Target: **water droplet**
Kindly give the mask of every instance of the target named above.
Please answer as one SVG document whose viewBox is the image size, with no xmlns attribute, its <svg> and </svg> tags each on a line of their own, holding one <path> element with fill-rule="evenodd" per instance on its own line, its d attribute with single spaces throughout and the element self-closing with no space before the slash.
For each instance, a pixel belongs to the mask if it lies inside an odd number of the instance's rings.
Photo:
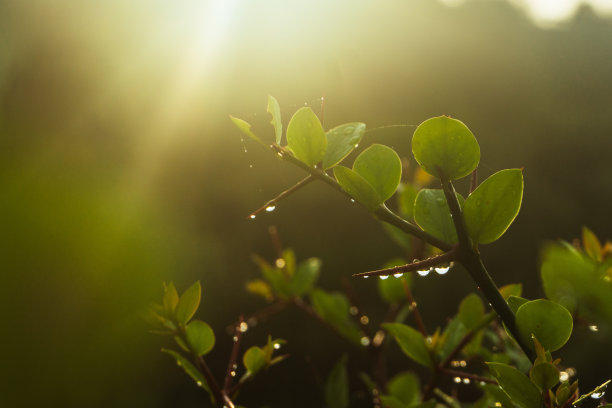
<svg viewBox="0 0 612 408">
<path fill-rule="evenodd" d="M 361 345 L 365 347 L 369 346 L 371 341 L 370 340 L 367 336 L 363 336 L 365 337 L 361 337 L 360 341 Z"/>
<path fill-rule="evenodd" d="M 248 330 L 248 324 L 245 322 L 241 322 L 239 326 L 239 328 L 240 332 L 244 333 L 245 332 Z"/>
<path fill-rule="evenodd" d="M 588 329 L 593 332 L 598 332 L 599 330 L 598 326 L 596 325 L 590 325 L 589 324 Z"/>
<path fill-rule="evenodd" d="M 238 364 L 233 364 L 232 367 L 233 370 L 236 370 L 238 366 L 236 365 Z"/>
<path fill-rule="evenodd" d="M 379 275 L 379 279 L 384 280 L 389 278 L 389 275 Z"/>
<path fill-rule="evenodd" d="M 256 217 L 256 215 L 254 214 L 252 214 L 248 217 L 251 219 L 255 219 Z"/>
<path fill-rule="evenodd" d="M 436 267 L 434 268 L 435 270 L 438 274 L 443 275 L 447 273 L 450 269 L 451 268 L 447 266 L 445 267 Z"/>
<path fill-rule="evenodd" d="M 453 381 L 456 383 L 460 383 L 461 382 L 461 378 L 459 377 L 454 377 Z"/>
<path fill-rule="evenodd" d="M 403 273 L 397 273 L 393 275 L 395 278 L 401 278 L 403 275 Z"/>
<path fill-rule="evenodd" d="M 358 314 L 359 312 L 358 308 L 354 305 L 349 308 L 349 313 L 354 316 Z"/>
<path fill-rule="evenodd" d="M 351 198 L 350 201 L 351 203 L 355 203 L 356 202 L 355 199 Z"/>
<path fill-rule="evenodd" d="M 366 325 L 369 323 L 369 319 L 368 316 L 364 315 L 363 314 L 360 318 L 360 322 L 362 325 Z"/>
<path fill-rule="evenodd" d="M 276 208 L 276 206 L 274 205 L 270 205 L 265 208 L 266 213 L 267 212 L 273 212 Z"/>
<path fill-rule="evenodd" d="M 460 367 L 465 367 L 467 366 L 467 362 L 465 360 L 461 360 L 460 363 Z"/>
<path fill-rule="evenodd" d="M 234 377 L 236 376 L 236 371 L 232 370 L 230 373 L 231 376 Z"/>
<path fill-rule="evenodd" d="M 279 268 L 284 268 L 286 265 L 286 261 L 282 258 L 277 258 L 275 262 L 276 267 Z"/>
<path fill-rule="evenodd" d="M 605 395 L 605 391 L 601 391 L 603 392 L 594 392 L 591 396 L 592 399 L 600 399 Z"/>
<path fill-rule="evenodd" d="M 274 348 L 275 350 L 279 350 L 281 348 L 281 344 L 279 343 L 274 343 L 273 349 Z"/>
<path fill-rule="evenodd" d="M 253 168 L 253 164 L 249 164 L 249 168 Z"/>
<path fill-rule="evenodd" d="M 410 304 L 409 309 L 410 311 L 414 310 L 417 306 L 417 302 L 414 301 Z"/>
<path fill-rule="evenodd" d="M 422 270 L 417 270 L 417 274 L 419 274 L 421 276 L 426 276 L 430 273 L 430 269 L 426 269 Z"/>
<path fill-rule="evenodd" d="M 365 279 L 370 278 L 368 277 L 370 276 L 366 275 L 362 277 Z"/>
<path fill-rule="evenodd" d="M 238 341 L 238 336 L 233 336 L 233 341 L 236 342 Z"/>
<path fill-rule="evenodd" d="M 430 345 L 433 343 L 433 340 L 431 336 L 428 336 L 426 339 L 426 343 Z"/>
<path fill-rule="evenodd" d="M 373 339 L 372 338 L 372 343 L 375 347 L 379 347 L 383 342 L 385 338 L 385 332 L 381 330 L 380 330 L 378 331 L 377 331 Z"/>
<path fill-rule="evenodd" d="M 568 380 L 570 376 L 569 375 L 566 371 L 561 371 L 559 375 L 559 380 L 562 382 L 564 382 Z"/>
<path fill-rule="evenodd" d="M 470 379 L 468 378 L 463 378 L 463 383 L 466 384 L 470 384 Z"/>
<path fill-rule="evenodd" d="M 502 407 L 502 403 L 498 401 L 499 402 L 495 402 L 495 407 Z"/>
<path fill-rule="evenodd" d="M 198 381 L 196 383 L 198 387 L 202 387 L 203 386 L 202 382 Z"/>
</svg>

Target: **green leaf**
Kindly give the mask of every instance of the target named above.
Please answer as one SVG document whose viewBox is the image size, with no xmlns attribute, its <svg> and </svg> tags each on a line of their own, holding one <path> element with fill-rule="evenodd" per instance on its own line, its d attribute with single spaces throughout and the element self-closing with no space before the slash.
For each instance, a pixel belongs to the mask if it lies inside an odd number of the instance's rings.
<svg viewBox="0 0 612 408">
<path fill-rule="evenodd" d="M 202 373 L 187 359 L 177 352 L 169 349 L 162 348 L 161 351 L 173 357 L 176 361 L 178 366 L 182 367 L 186 374 L 190 376 L 194 380 L 198 386 L 202 387 L 210 392 L 207 382 Z"/>
<path fill-rule="evenodd" d="M 401 177 L 402 167 L 401 160 L 394 150 L 386 146 L 379 144 L 373 144 L 361 153 L 355 160 L 353 166 L 353 170 L 367 181 L 373 188 L 383 202 L 389 199 L 395 192 L 399 184 Z"/>
<path fill-rule="evenodd" d="M 596 236 L 591 230 L 586 227 L 582 227 L 582 241 L 584 249 L 587 255 L 594 260 L 598 262 L 602 262 L 601 245 L 599 240 Z"/>
<path fill-rule="evenodd" d="M 324 157 L 327 146 L 327 140 L 324 131 L 318 118 L 310 107 L 302 107 L 294 114 L 289 123 L 287 129 L 287 141 L 289 147 L 297 158 L 309 166 L 313 166 L 319 162 Z"/>
<path fill-rule="evenodd" d="M 450 180 L 461 178 L 468 175 L 475 170 L 478 165 L 480 157 L 480 148 L 474 136 L 464 123 L 458 120 L 443 116 L 429 119 L 420 124 L 415 131 L 412 140 L 412 150 L 416 160 L 427 173 L 439 178 L 446 178 Z"/>
<path fill-rule="evenodd" d="M 563 346 L 567 341 L 571 334 L 573 326 L 573 320 L 569 311 L 559 304 L 545 299 L 539 299 L 527 302 L 518 308 L 516 315 L 516 323 L 519 333 L 525 344 L 529 344 L 534 349 L 531 337 L 533 334 L 546 350 L 553 351 L 557 350 Z"/>
<path fill-rule="evenodd" d="M 333 170 L 335 178 L 344 190 L 356 200 L 365 206 L 368 210 L 373 211 L 383 202 L 379 195 L 369 183 L 361 176 L 352 170 L 343 166 L 337 165 Z"/>
<path fill-rule="evenodd" d="M 390 396 L 395 397 L 405 405 L 415 404 L 421 400 L 420 385 L 419 378 L 412 372 L 404 372 L 395 376 L 388 382 L 387 386 Z"/>
<path fill-rule="evenodd" d="M 523 178 L 521 169 L 505 169 L 490 176 L 471 193 L 466 200 L 463 209 L 463 213 L 469 234 L 476 243 L 486 244 L 497 240 L 507 229 L 518 214 L 521 204 L 523 192 Z"/>
<path fill-rule="evenodd" d="M 349 387 L 347 367 L 346 368 L 347 361 L 347 357 L 345 353 L 334 365 L 327 378 L 325 386 L 325 399 L 328 408 L 347 408 L 349 405 Z"/>
<path fill-rule="evenodd" d="M 266 358 L 264 350 L 257 346 L 253 346 L 246 351 L 243 356 L 243 363 L 249 374 L 254 375 L 261 371 L 266 365 Z"/>
<path fill-rule="evenodd" d="M 310 258 L 300 264 L 291 279 L 289 285 L 291 293 L 296 296 L 300 296 L 310 291 L 311 290 L 319 275 L 321 263 L 320 259 L 316 258 Z"/>
<path fill-rule="evenodd" d="M 519 284 L 511 284 L 505 285 L 500 288 L 500 292 L 504 298 L 504 299 L 508 300 L 509 296 L 521 296 L 522 292 L 522 284 L 518 283 Z"/>
<path fill-rule="evenodd" d="M 414 186 L 410 184 L 400 184 L 398 191 L 398 203 L 399 211 L 403 218 L 410 220 L 414 220 L 414 209 L 416 197 L 418 192 Z"/>
<path fill-rule="evenodd" d="M 451 244 L 457 243 L 457 236 L 455 228 L 445 196 L 443 191 L 438 189 L 423 189 L 417 194 L 414 205 L 414 219 L 421 229 Z M 457 193 L 457 198 L 461 207 L 464 202 L 463 197 Z"/>
<path fill-rule="evenodd" d="M 176 318 L 178 322 L 182 324 L 186 324 L 191 318 L 195 313 L 199 305 L 201 297 L 201 286 L 199 281 L 197 281 L 185 291 L 179 299 L 176 308 Z"/>
<path fill-rule="evenodd" d="M 268 98 L 267 112 L 272 116 L 271 122 L 269 122 L 273 125 L 275 132 L 275 142 L 278 146 L 281 144 L 282 130 L 282 125 L 280 107 L 278 101 L 273 96 L 269 95 Z"/>
<path fill-rule="evenodd" d="M 280 297 L 285 298 L 289 297 L 291 293 L 288 282 L 285 275 L 281 269 L 272 266 L 265 260 L 257 255 L 253 255 L 254 262 L 258 265 L 263 276 L 268 282 L 272 288 L 275 294 Z"/>
<path fill-rule="evenodd" d="M 402 301 L 406 299 L 406 292 L 402 280 L 405 280 L 410 287 L 412 276 L 411 274 L 404 274 L 401 278 L 396 278 L 392 276 L 385 280 L 378 279 L 378 290 L 381 297 L 388 303 L 393 303 Z M 406 260 L 399 258 L 391 260 L 383 265 L 382 269 L 391 268 L 397 266 L 406 265 Z"/>
<path fill-rule="evenodd" d="M 321 318 L 331 324 L 343 336 L 357 344 L 360 344 L 361 333 L 355 325 L 349 314 L 350 305 L 348 299 L 342 293 L 334 292 L 328 293 L 319 289 L 315 289 L 310 294 L 312 306 Z"/>
<path fill-rule="evenodd" d="M 211 327 L 205 322 L 198 320 L 192 320 L 186 327 L 186 337 L 192 351 L 198 356 L 202 356 L 211 351 L 215 343 L 215 336 Z"/>
<path fill-rule="evenodd" d="M 533 366 L 530 371 L 529 375 L 532 381 L 539 387 L 544 390 L 553 388 L 559 381 L 559 371 L 556 366 L 550 363 L 546 362 L 542 362 Z"/>
<path fill-rule="evenodd" d="M 528 377 L 515 368 L 505 364 L 499 363 L 487 363 L 492 373 L 505 393 L 511 398 L 513 402 L 523 408 L 541 408 L 542 404 L 541 394 L 536 385 L 530 381 Z"/>
<path fill-rule="evenodd" d="M 179 298 L 177 291 L 173 282 L 168 283 L 170 284 L 164 284 L 164 294 L 162 302 L 165 311 L 167 316 L 171 316 L 174 315 Z"/>
<path fill-rule="evenodd" d="M 409 326 L 399 323 L 386 323 L 381 326 L 392 335 L 404 353 L 409 357 L 418 363 L 428 367 L 432 366 L 431 358 L 428 350 L 426 346 L 425 340 L 421 333 Z"/>
<path fill-rule="evenodd" d="M 446 326 L 442 335 L 441 340 L 437 348 L 440 359 L 445 359 L 459 343 L 462 339 L 467 333 L 467 329 L 459 318 L 460 317 L 456 316 L 449 321 Z"/>
<path fill-rule="evenodd" d="M 510 308 L 513 312 L 515 314 L 516 314 L 520 306 L 521 306 L 529 301 L 530 300 L 517 296 L 512 295 L 507 298 L 507 302 Z"/>
<path fill-rule="evenodd" d="M 251 125 L 247 122 L 243 120 L 230 115 L 229 116 L 232 121 L 241 131 L 245 135 L 266 147 L 268 147 L 268 145 L 262 141 L 259 137 L 254 134 L 251 129 Z"/>
<path fill-rule="evenodd" d="M 490 384 L 486 384 L 481 387 L 495 402 L 501 403 L 501 406 L 505 408 L 512 408 L 517 406 L 511 402 L 512 401 L 508 396 L 498 385 Z M 490 406 L 487 404 L 487 408 Z"/>
<path fill-rule="evenodd" d="M 324 169 L 330 168 L 341 162 L 351 151 L 355 149 L 363 136 L 365 132 L 366 126 L 364 123 L 356 122 L 352 122 L 338 126 L 330 130 L 326 133 L 327 143 L 327 149 L 322 164 Z"/>
<path fill-rule="evenodd" d="M 406 408 L 406 404 L 405 404 L 397 398 L 389 395 L 381 395 L 380 398 L 384 408 Z"/>
<path fill-rule="evenodd" d="M 459 308 L 458 316 L 461 321 L 467 330 L 472 330 L 476 328 L 481 322 L 484 316 L 484 306 L 482 301 L 479 296 L 474 293 L 471 293 L 461 301 Z"/>
</svg>

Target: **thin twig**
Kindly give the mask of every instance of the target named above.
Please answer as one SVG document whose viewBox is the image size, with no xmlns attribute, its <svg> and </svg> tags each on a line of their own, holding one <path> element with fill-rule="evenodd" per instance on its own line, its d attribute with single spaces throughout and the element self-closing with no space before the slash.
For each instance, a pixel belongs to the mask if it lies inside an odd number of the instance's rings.
<svg viewBox="0 0 612 408">
<path fill-rule="evenodd" d="M 455 251 L 451 249 L 448 252 L 419 261 L 404 265 L 378 270 L 353 274 L 353 277 L 385 276 L 395 275 L 400 273 L 413 272 L 419 270 L 428 269 L 435 266 L 455 260 Z"/>
<path fill-rule="evenodd" d="M 226 397 L 219 386 L 214 377 L 210 369 L 202 356 L 197 356 L 196 361 L 200 368 L 200 370 L 204 376 L 218 406 L 223 406 L 225 401 L 224 401 Z"/>
<path fill-rule="evenodd" d="M 413 297 L 407 282 L 406 279 L 402 278 L 402 282 L 405 293 L 410 305 L 410 309 L 413 313 L 415 320 L 421 334 L 425 337 L 427 337 L 427 332 L 425 328 L 424 323 L 416 302 Z"/>
<path fill-rule="evenodd" d="M 306 185 L 313 181 L 314 179 L 310 174 L 304 178 L 291 187 L 285 190 L 272 199 L 266 202 L 265 204 L 249 214 L 248 218 L 255 218 L 259 214 L 271 208 L 276 206 L 278 202 L 282 200 Z"/>
<path fill-rule="evenodd" d="M 243 316 L 240 316 L 237 324 L 234 328 L 233 339 L 234 343 L 232 348 L 224 382 L 223 392 L 227 393 L 231 387 L 233 379 L 235 375 L 235 368 L 238 356 L 239 349 L 243 331 L 241 329 L 242 323 L 244 323 L 244 319 Z"/>
</svg>

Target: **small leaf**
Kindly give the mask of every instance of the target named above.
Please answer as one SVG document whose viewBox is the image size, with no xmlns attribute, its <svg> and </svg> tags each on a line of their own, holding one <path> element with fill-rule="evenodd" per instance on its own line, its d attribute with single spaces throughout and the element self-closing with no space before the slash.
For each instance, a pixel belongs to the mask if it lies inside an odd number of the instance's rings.
<svg viewBox="0 0 612 408">
<path fill-rule="evenodd" d="M 389 199 L 395 192 L 399 184 L 401 177 L 402 167 L 401 160 L 394 150 L 386 146 L 379 144 L 373 144 L 361 153 L 355 160 L 353 166 L 353 170 L 367 181 L 373 188 L 383 202 Z"/>
<path fill-rule="evenodd" d="M 195 381 L 197 385 L 205 389 L 210 392 L 207 382 L 202 373 L 187 359 L 177 352 L 172 350 L 163 348 L 161 351 L 173 357 L 176 361 L 178 366 L 182 367 L 186 374 L 187 374 Z"/>
<path fill-rule="evenodd" d="M 281 144 L 282 130 L 282 125 L 280 107 L 278 101 L 273 96 L 269 95 L 268 98 L 267 112 L 272 116 L 271 122 L 269 122 L 273 125 L 275 132 L 275 142 L 278 146 Z"/>
<path fill-rule="evenodd" d="M 421 400 L 420 385 L 419 378 L 412 372 L 405 372 L 397 375 L 388 382 L 387 386 L 390 396 L 395 397 L 405 405 L 415 404 Z"/>
<path fill-rule="evenodd" d="M 421 229 L 451 244 L 457 243 L 457 236 L 455 228 L 445 196 L 443 191 L 438 189 L 421 189 L 416 197 L 414 205 L 414 219 Z M 457 198 L 461 207 L 464 202 L 463 197 L 457 193 Z"/>
<path fill-rule="evenodd" d="M 499 363 L 487 363 L 492 373 L 505 393 L 511 398 L 513 402 L 523 408 L 541 408 L 542 404 L 541 394 L 536 385 L 530 381 L 528 377 L 515 368 L 505 364 Z"/>
<path fill-rule="evenodd" d="M 518 308 L 516 315 L 516 323 L 519 332 L 525 344 L 529 344 L 533 349 L 533 344 L 530 337 L 534 335 L 544 348 L 549 351 L 555 351 L 562 347 L 567 341 L 571 334 L 573 326 L 573 320 L 571 314 L 564 307 L 557 303 L 543 299 L 540 299 L 527 302 Z"/>
<path fill-rule="evenodd" d="M 552 364 L 547 362 L 543 362 L 535 365 L 531 368 L 529 375 L 532 381 L 539 387 L 543 390 L 550 389 L 559 383 L 559 371 L 556 366 Z"/>
<path fill-rule="evenodd" d="M 417 191 L 413 185 L 409 184 L 400 184 L 398 197 L 398 203 L 399 211 L 403 218 L 410 220 L 414 220 L 414 210 L 415 200 L 417 195 Z"/>
<path fill-rule="evenodd" d="M 393 303 L 402 301 L 406 299 L 406 293 L 403 281 L 405 279 L 407 284 L 410 286 L 412 274 L 405 274 L 399 278 L 392 277 L 382 280 L 378 278 L 378 290 L 381 297 L 388 303 Z M 391 268 L 397 266 L 406 265 L 406 260 L 399 258 L 391 260 L 383 265 L 382 269 Z"/>
<path fill-rule="evenodd" d="M 270 285 L 266 282 L 260 279 L 256 279 L 246 283 L 246 290 L 250 293 L 263 297 L 266 301 L 271 302 L 274 298 Z"/>
<path fill-rule="evenodd" d="M 343 166 L 336 166 L 333 170 L 335 178 L 344 190 L 356 200 L 365 206 L 368 210 L 373 211 L 383 202 L 379 195 L 369 183 L 361 176 L 352 170 Z"/>
<path fill-rule="evenodd" d="M 164 284 L 164 294 L 162 303 L 167 316 L 173 316 L 179 299 L 177 291 L 173 282 L 168 283 L 170 284 Z"/>
<path fill-rule="evenodd" d="M 463 209 L 463 213 L 469 234 L 474 242 L 483 244 L 490 243 L 500 238 L 513 221 L 518 213 L 521 205 L 523 190 L 523 178 L 521 169 L 505 169 L 490 176 L 471 193 L 466 200 Z"/>
<path fill-rule="evenodd" d="M 179 299 L 176 308 L 176 317 L 178 322 L 182 324 L 186 324 L 191 318 L 195 313 L 200 303 L 201 295 L 201 286 L 199 281 L 197 281 L 185 291 Z"/>
<path fill-rule="evenodd" d="M 512 295 L 507 298 L 507 302 L 510 308 L 513 312 L 515 314 L 516 314 L 520 306 L 521 306 L 529 301 L 530 300 L 517 296 Z"/>
<path fill-rule="evenodd" d="M 319 275 L 321 264 L 320 258 L 310 258 L 300 264 L 291 279 L 289 285 L 291 293 L 296 296 L 300 296 L 310 291 L 311 290 Z"/>
<path fill-rule="evenodd" d="M 381 326 L 392 335 L 404 353 L 409 357 L 418 363 L 431 368 L 432 363 L 430 355 L 426 345 L 425 340 L 421 333 L 409 326 L 399 323 L 386 323 Z"/>
<path fill-rule="evenodd" d="M 314 309 L 321 318 L 329 323 L 343 336 L 357 344 L 360 344 L 361 333 L 355 325 L 349 314 L 350 305 L 348 300 L 344 294 L 336 292 L 328 293 L 319 289 L 315 289 L 310 293 L 311 302 Z"/>
<path fill-rule="evenodd" d="M 384 408 L 406 408 L 406 404 L 405 404 L 397 398 L 389 395 L 381 395 L 380 398 Z"/>
<path fill-rule="evenodd" d="M 327 141 L 324 131 L 318 118 L 310 107 L 302 107 L 294 114 L 289 123 L 287 129 L 287 138 L 288 146 L 299 160 L 312 167 L 320 161 L 324 157 L 327 146 Z"/>
<path fill-rule="evenodd" d="M 464 123 L 458 120 L 443 116 L 429 119 L 420 124 L 415 131 L 412 140 L 412 150 L 416 160 L 427 173 L 439 178 L 446 178 L 450 180 L 461 178 L 468 175 L 475 170 L 478 165 L 480 157 L 480 148 L 474 136 Z"/>
<path fill-rule="evenodd" d="M 243 120 L 230 115 L 231 116 L 229 116 L 232 121 L 242 132 L 244 134 L 250 138 L 261 144 L 266 147 L 268 147 L 268 145 L 262 141 L 259 137 L 254 134 L 251 129 L 251 125 L 247 122 Z"/>
<path fill-rule="evenodd" d="M 215 343 L 215 336 L 211 327 L 205 322 L 198 320 L 192 320 L 186 327 L 186 337 L 192 351 L 198 356 L 202 356 L 211 351 Z"/>
<path fill-rule="evenodd" d="M 355 149 L 363 136 L 365 132 L 366 126 L 364 123 L 356 122 L 352 122 L 338 126 L 330 130 L 326 133 L 327 143 L 327 149 L 322 164 L 324 170 L 333 167 L 342 161 L 349 153 Z"/>
<path fill-rule="evenodd" d="M 504 298 L 504 299 L 508 300 L 509 296 L 521 296 L 522 292 L 522 284 L 518 283 L 519 284 L 511 284 L 505 285 L 500 288 L 500 292 Z"/>
<path fill-rule="evenodd" d="M 470 293 L 466 298 L 464 298 L 460 304 L 458 316 L 461 321 L 467 330 L 472 330 L 476 328 L 481 322 L 484 316 L 484 306 L 482 301 L 479 296 L 474 293 Z"/>
<path fill-rule="evenodd" d="M 259 347 L 253 346 L 246 351 L 243 356 L 243 363 L 247 370 L 251 375 L 254 375 L 261 371 L 266 365 L 265 351 Z"/>
<path fill-rule="evenodd" d="M 585 251 L 588 256 L 594 260 L 598 262 L 602 262 L 602 247 L 600 241 L 592 231 L 586 227 L 582 227 L 582 243 Z"/>
<path fill-rule="evenodd" d="M 328 408 L 347 408 L 349 405 L 349 387 L 347 367 L 346 368 L 347 361 L 347 357 L 345 353 L 334 365 L 327 378 L 325 386 L 325 399 Z"/>
</svg>

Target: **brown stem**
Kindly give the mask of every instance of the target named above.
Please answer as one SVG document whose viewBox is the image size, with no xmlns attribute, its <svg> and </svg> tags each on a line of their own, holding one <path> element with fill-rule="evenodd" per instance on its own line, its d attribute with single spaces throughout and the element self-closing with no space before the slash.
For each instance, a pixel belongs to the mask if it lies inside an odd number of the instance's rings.
<svg viewBox="0 0 612 408">
<path fill-rule="evenodd" d="M 402 282 L 405 293 L 407 298 L 410 303 L 410 307 L 416 322 L 418 328 L 421 333 L 424 337 L 427 337 L 427 332 L 425 328 L 424 323 L 416 302 L 413 297 L 407 282 L 406 279 L 402 278 Z"/>
<path fill-rule="evenodd" d="M 477 188 L 478 184 L 478 170 L 477 168 L 471 173 L 470 180 L 470 187 L 469 192 L 470 194 Z"/>
<path fill-rule="evenodd" d="M 224 381 L 224 386 L 222 391 L 226 394 L 231 387 L 232 381 L 235 375 L 235 368 L 238 356 L 242 334 L 241 326 L 244 321 L 243 316 L 239 316 L 238 324 L 234 327 L 233 341 L 234 341 L 229 360 Z"/>
<path fill-rule="evenodd" d="M 212 393 L 216 403 L 221 408 L 225 403 L 225 399 L 226 397 L 217 383 L 210 369 L 202 356 L 197 356 L 196 361 L 200 368 L 200 370 L 204 376 L 207 382 L 208 386 Z"/>
<path fill-rule="evenodd" d="M 266 202 L 265 204 L 249 214 L 248 218 L 255 218 L 259 214 L 264 211 L 268 208 L 276 205 L 280 201 L 297 191 L 301 188 L 313 181 L 314 179 L 310 174 L 304 178 L 291 187 L 285 190 L 272 199 Z"/>
<path fill-rule="evenodd" d="M 413 272 L 419 270 L 426 269 L 455 260 L 455 253 L 454 249 L 450 249 L 449 251 L 443 254 L 431 257 L 423 260 L 400 266 L 384 269 L 360 273 L 354 274 L 351 276 L 356 277 L 383 276 L 393 275 L 398 273 Z"/>
</svg>

